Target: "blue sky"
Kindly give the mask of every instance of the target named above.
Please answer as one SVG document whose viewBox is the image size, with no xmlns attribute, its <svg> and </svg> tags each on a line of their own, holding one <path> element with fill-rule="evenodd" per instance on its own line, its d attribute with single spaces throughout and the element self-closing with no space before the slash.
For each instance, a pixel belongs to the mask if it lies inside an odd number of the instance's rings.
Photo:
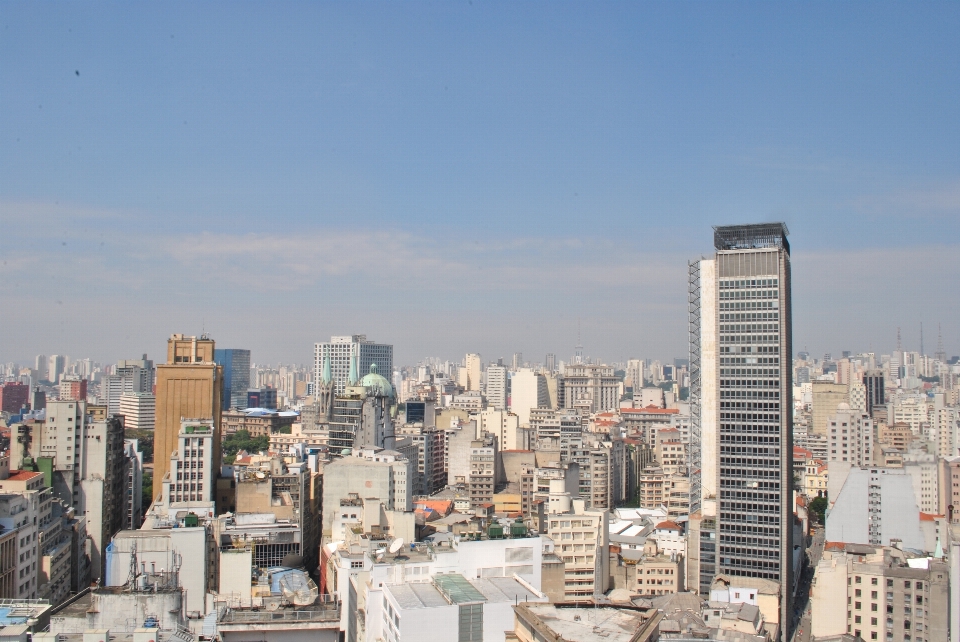
<svg viewBox="0 0 960 642">
<path fill-rule="evenodd" d="M 399 362 L 478 351 L 492 359 L 519 351 L 538 361 L 548 350 L 565 358 L 574 346 L 579 317 L 587 353 L 606 360 L 684 355 L 686 260 L 711 251 L 710 225 L 784 219 L 793 231 L 795 346 L 815 351 L 890 350 L 900 325 L 907 348 L 917 349 L 921 321 L 932 353 L 941 322 L 948 353 L 960 353 L 960 251 L 960 5 L 953 3 L 465 3 L 6 3 L 0 17 L 0 293 L 17 340 L 0 345 L 0 360 L 26 360 L 41 351 L 110 360 L 161 351 L 168 333 L 209 331 L 222 347 L 250 347 L 255 361 L 308 361 L 313 341 L 353 331 L 395 344 Z"/>
</svg>

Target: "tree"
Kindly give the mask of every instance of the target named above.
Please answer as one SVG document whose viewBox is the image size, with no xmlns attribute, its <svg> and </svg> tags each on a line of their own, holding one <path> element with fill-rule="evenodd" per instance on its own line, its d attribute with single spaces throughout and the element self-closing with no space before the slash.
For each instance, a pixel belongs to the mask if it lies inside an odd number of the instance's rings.
<svg viewBox="0 0 960 642">
<path fill-rule="evenodd" d="M 826 497 L 817 497 L 811 501 L 809 508 L 810 515 L 816 518 L 817 523 L 821 524 L 825 524 L 825 512 L 828 505 L 828 501 Z"/>
<path fill-rule="evenodd" d="M 247 430 L 242 429 L 233 434 L 227 436 L 222 443 L 223 460 L 225 464 L 232 464 L 237 454 L 240 450 L 244 450 L 248 452 L 257 452 L 269 450 L 269 439 L 266 435 L 258 437 L 252 438 Z"/>
<path fill-rule="evenodd" d="M 152 503 L 153 499 L 152 490 L 153 492 L 153 477 L 151 472 L 144 471 L 142 475 L 142 489 L 141 493 L 142 509 L 145 513 Z"/>
</svg>

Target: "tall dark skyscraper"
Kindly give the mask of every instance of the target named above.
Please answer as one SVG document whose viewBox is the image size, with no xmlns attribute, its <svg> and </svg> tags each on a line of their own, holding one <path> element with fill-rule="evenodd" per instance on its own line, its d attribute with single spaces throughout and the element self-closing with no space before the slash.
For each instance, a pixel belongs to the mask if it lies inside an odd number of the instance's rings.
<svg viewBox="0 0 960 642">
<path fill-rule="evenodd" d="M 792 352 L 790 254 L 786 225 L 779 223 L 714 227 L 715 256 L 691 263 L 689 291 L 692 425 L 691 430 L 691 453 L 694 473 L 691 485 L 691 512 L 700 510 L 706 522 L 716 527 L 714 572 L 733 578 L 761 578 L 781 584 L 781 629 L 785 640 L 792 618 L 793 560 L 792 453 Z"/>
<path fill-rule="evenodd" d="M 866 391 L 866 411 L 868 415 L 872 416 L 874 408 L 885 404 L 884 373 L 882 370 L 869 370 L 864 373 L 863 381 Z"/>
<path fill-rule="evenodd" d="M 250 351 L 242 349 L 215 349 L 215 362 L 223 367 L 223 396 L 222 405 L 223 409 L 244 409 L 248 407 L 247 396 L 250 385 Z"/>
</svg>

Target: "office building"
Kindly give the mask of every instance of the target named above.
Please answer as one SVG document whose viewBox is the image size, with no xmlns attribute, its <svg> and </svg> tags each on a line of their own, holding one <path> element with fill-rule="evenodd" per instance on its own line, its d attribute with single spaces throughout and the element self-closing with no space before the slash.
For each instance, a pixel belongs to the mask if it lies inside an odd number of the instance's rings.
<svg viewBox="0 0 960 642">
<path fill-rule="evenodd" d="M 702 511 L 703 522 L 716 515 L 717 537 L 716 574 L 725 576 L 766 579 L 781 584 L 781 622 L 792 621 L 793 560 L 792 453 L 792 366 L 790 248 L 784 223 L 714 227 L 715 256 L 690 263 L 689 297 L 690 321 L 691 436 L 690 453 L 692 471 L 690 511 Z"/>
<path fill-rule="evenodd" d="M 342 394 L 349 382 L 351 364 L 355 357 L 354 372 L 367 373 L 371 365 L 376 364 L 378 371 L 393 376 L 393 346 L 368 341 L 366 335 L 349 335 L 345 336 L 332 336 L 330 342 L 315 343 L 314 382 L 323 380 L 324 357 L 328 357 L 330 373 L 334 384 L 334 393 Z"/>
<path fill-rule="evenodd" d="M 866 389 L 866 411 L 868 415 L 873 416 L 874 408 L 885 406 L 884 372 L 881 370 L 869 370 L 864 373 L 863 383 Z"/>
<path fill-rule="evenodd" d="M 503 410 L 507 409 L 508 387 L 507 368 L 500 365 L 491 365 L 486 369 L 485 386 L 485 395 L 488 408 L 496 410 Z"/>
<path fill-rule="evenodd" d="M 247 405 L 248 390 L 250 386 L 250 351 L 242 349 L 214 349 L 214 359 L 223 369 L 223 393 L 222 406 L 223 410 L 232 409 L 236 410 L 245 409 Z"/>
<path fill-rule="evenodd" d="M 849 404 L 849 390 L 847 384 L 840 384 L 827 381 L 812 381 L 812 415 L 811 424 L 808 428 L 808 433 L 821 436 L 826 436 L 828 418 L 837 412 L 839 404 Z"/>
<path fill-rule="evenodd" d="M 86 402 L 57 401 L 48 403 L 45 421 L 30 420 L 12 427 L 18 438 L 11 442 L 10 461 L 21 469 L 44 473 L 54 493 L 65 505 L 75 507 L 77 516 L 86 517 L 86 531 L 90 538 L 90 559 L 93 579 L 102 577 L 102 554 L 111 537 L 124 526 L 124 502 L 127 486 L 127 460 L 125 456 L 123 424 L 119 416 L 95 420 L 88 414 Z"/>
<path fill-rule="evenodd" d="M 551 500 L 557 497 L 560 501 L 556 504 L 551 501 L 547 530 L 549 536 L 555 543 L 555 551 L 564 563 L 564 596 L 567 601 L 587 600 L 604 595 L 609 588 L 610 578 L 609 537 L 609 512 L 604 509 L 590 510 L 583 500 L 570 498 L 567 493 L 551 493 Z"/>
<path fill-rule="evenodd" d="M 458 371 L 458 384 L 466 391 L 481 391 L 481 376 L 482 368 L 480 355 L 475 353 L 470 353 L 465 355 L 463 367 Z"/>
<path fill-rule="evenodd" d="M 898 548 L 830 542 L 817 566 L 811 590 L 812 618 L 812 635 L 817 639 L 839 639 L 844 634 L 856 640 L 902 642 L 932 642 L 948 640 L 948 618 L 956 603 L 948 605 L 950 594 L 950 576 L 948 563 L 943 559 L 924 557 Z"/>
<path fill-rule="evenodd" d="M 61 376 L 62 376 L 66 368 L 66 357 L 62 355 L 52 355 L 48 358 L 47 375 L 47 380 L 51 383 L 55 385 L 59 384 Z"/>
<path fill-rule="evenodd" d="M 613 366 L 584 364 L 573 364 L 566 367 L 563 378 L 565 408 L 578 408 L 590 413 L 616 409 L 619 405 L 621 386 L 621 379 L 615 375 Z"/>
<path fill-rule="evenodd" d="M 517 415 L 520 427 L 530 426 L 531 409 L 548 408 L 549 400 L 546 380 L 544 376 L 530 369 L 522 368 L 513 374 L 511 381 L 510 406 L 511 412 Z"/>
<path fill-rule="evenodd" d="M 352 454 L 338 458 L 324 466 L 323 477 L 323 506 L 337 506 L 352 493 L 363 492 L 363 498 L 375 498 L 380 500 L 388 510 L 409 511 L 413 509 L 411 480 L 416 465 L 395 451 L 378 448 L 356 448 Z M 323 536 L 329 537 L 337 511 L 324 510 L 322 514 Z"/>
<path fill-rule="evenodd" d="M 154 394 L 155 372 L 153 361 L 148 359 L 145 353 L 141 360 L 120 360 L 114 368 L 114 373 L 102 377 L 100 385 L 100 403 L 106 406 L 108 416 L 120 414 L 120 399 L 124 394 L 141 393 Z"/>
<path fill-rule="evenodd" d="M 118 407 L 119 414 L 123 416 L 125 428 L 129 430 L 154 430 L 156 421 L 156 399 L 152 392 L 128 392 L 120 396 Z"/>
<path fill-rule="evenodd" d="M 178 448 L 168 459 L 168 471 L 161 480 L 163 485 L 163 503 L 174 508 L 177 504 L 191 502 L 207 502 L 213 500 L 216 483 L 217 472 L 213 467 L 214 444 L 213 440 L 214 422 L 210 419 L 194 419 L 184 418 L 181 422 L 181 428 L 178 434 Z"/>
<path fill-rule="evenodd" d="M 156 367 L 156 413 L 154 475 L 154 480 L 162 480 L 169 469 L 170 457 L 177 449 L 182 418 L 213 419 L 212 450 L 213 454 L 212 470 L 219 471 L 221 458 L 220 435 L 221 408 L 223 383 L 222 368 L 214 361 L 215 341 L 205 336 L 197 337 L 173 334 L 168 341 L 167 363 Z"/>
<path fill-rule="evenodd" d="M 548 353 L 545 358 L 545 368 L 546 372 L 551 373 L 556 372 L 557 368 L 557 363 L 556 354 L 552 353 Z"/>
<path fill-rule="evenodd" d="M 58 387 L 59 397 L 60 401 L 86 401 L 87 393 L 87 380 L 77 375 L 65 375 L 62 379 Z"/>
<path fill-rule="evenodd" d="M 23 407 L 27 405 L 29 395 L 30 387 L 22 383 L 11 382 L 0 384 L 0 411 L 14 414 L 18 414 Z"/>
<path fill-rule="evenodd" d="M 828 461 L 850 462 L 853 466 L 866 467 L 873 465 L 873 422 L 868 415 L 860 411 L 854 411 L 847 403 L 840 403 L 835 414 L 828 418 L 827 423 Z"/>
</svg>

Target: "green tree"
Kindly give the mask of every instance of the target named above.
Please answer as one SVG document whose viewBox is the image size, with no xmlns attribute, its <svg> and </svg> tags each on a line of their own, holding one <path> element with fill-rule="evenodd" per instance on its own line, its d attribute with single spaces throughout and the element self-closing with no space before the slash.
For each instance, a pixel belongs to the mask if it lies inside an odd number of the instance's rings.
<svg viewBox="0 0 960 642">
<path fill-rule="evenodd" d="M 239 430 L 235 433 L 227 436 L 222 442 L 223 462 L 228 465 L 233 463 L 239 450 L 244 450 L 248 452 L 257 452 L 269 450 L 269 437 L 263 436 L 252 438 L 247 430 Z"/>
<path fill-rule="evenodd" d="M 151 472 L 144 471 L 142 477 L 142 509 L 145 513 L 152 503 L 153 499 L 152 493 L 153 489 L 153 477 Z"/>
<path fill-rule="evenodd" d="M 828 505 L 828 501 L 826 497 L 817 497 L 811 501 L 809 508 L 811 516 L 815 517 L 816 522 L 820 524 L 825 524 L 825 512 Z"/>
<path fill-rule="evenodd" d="M 126 429 L 124 435 L 126 439 L 134 439 L 138 440 L 138 445 L 139 449 L 143 454 L 143 462 L 152 464 L 154 456 L 154 430 L 140 430 Z"/>
</svg>

